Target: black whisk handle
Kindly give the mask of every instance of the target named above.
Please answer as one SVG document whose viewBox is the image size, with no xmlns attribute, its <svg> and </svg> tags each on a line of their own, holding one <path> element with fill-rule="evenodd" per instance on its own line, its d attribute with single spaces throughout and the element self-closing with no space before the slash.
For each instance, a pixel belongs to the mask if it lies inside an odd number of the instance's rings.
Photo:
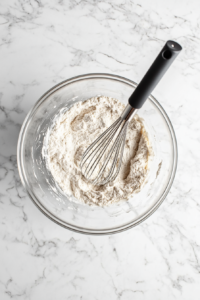
<svg viewBox="0 0 200 300">
<path fill-rule="evenodd" d="M 141 108 L 144 103 L 153 90 L 166 72 L 171 65 L 182 49 L 182 48 L 177 42 L 171 41 L 167 41 L 165 45 L 143 78 L 132 94 L 129 99 L 129 103 L 133 108 L 137 109 Z"/>
</svg>

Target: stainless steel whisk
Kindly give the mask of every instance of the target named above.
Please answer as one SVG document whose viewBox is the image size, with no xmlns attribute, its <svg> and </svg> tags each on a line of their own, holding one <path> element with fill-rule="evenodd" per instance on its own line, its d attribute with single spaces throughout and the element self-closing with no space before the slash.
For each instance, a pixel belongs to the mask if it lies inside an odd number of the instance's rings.
<svg viewBox="0 0 200 300">
<path fill-rule="evenodd" d="M 161 79 L 174 60 L 183 48 L 179 44 L 173 41 L 167 41 L 165 45 L 147 72 L 130 97 L 128 103 L 120 117 L 106 130 L 87 148 L 82 157 L 80 165 L 83 174 L 88 181 L 95 185 L 102 185 L 115 180 L 119 173 L 121 167 L 126 137 L 126 133 L 129 122 L 134 115 L 142 106 L 155 87 Z"/>
</svg>

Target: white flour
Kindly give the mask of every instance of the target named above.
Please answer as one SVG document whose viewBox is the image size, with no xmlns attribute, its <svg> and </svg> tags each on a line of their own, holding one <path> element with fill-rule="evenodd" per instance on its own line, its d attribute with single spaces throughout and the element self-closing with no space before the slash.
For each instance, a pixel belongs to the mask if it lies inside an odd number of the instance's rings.
<svg viewBox="0 0 200 300">
<path fill-rule="evenodd" d="M 80 102 L 76 104 L 69 110 L 60 116 L 56 121 L 55 125 L 51 131 L 48 143 L 48 164 L 51 172 L 55 180 L 66 194 L 75 196 L 78 199 L 88 204 L 95 204 L 101 206 L 122 200 L 127 200 L 131 194 L 140 190 L 146 178 L 148 171 L 148 163 L 151 151 L 146 132 L 142 120 L 136 115 L 130 122 L 128 127 L 122 164 L 119 175 L 114 181 L 103 186 L 95 186 L 87 182 L 83 176 L 79 167 L 80 161 L 83 153 L 88 146 L 108 127 L 120 116 L 125 106 L 117 100 L 109 97 L 100 96 L 92 98 L 84 102 Z"/>
</svg>

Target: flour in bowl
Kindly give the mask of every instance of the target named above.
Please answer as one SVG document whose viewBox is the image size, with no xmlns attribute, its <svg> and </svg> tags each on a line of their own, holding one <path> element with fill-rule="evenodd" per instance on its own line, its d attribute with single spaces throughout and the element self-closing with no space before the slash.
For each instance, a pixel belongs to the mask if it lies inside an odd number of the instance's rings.
<svg viewBox="0 0 200 300">
<path fill-rule="evenodd" d="M 93 185 L 86 180 L 82 174 L 79 166 L 83 154 L 87 147 L 119 117 L 126 106 L 116 99 L 109 97 L 101 96 L 99 97 L 94 97 L 83 102 L 76 103 L 74 106 L 57 118 L 55 124 L 50 133 L 47 146 L 48 156 L 48 165 L 53 177 L 63 191 L 68 195 L 72 195 L 76 198 L 90 205 L 94 204 L 102 206 L 122 200 L 126 200 L 135 192 L 139 192 L 145 182 L 148 171 L 149 160 L 152 151 L 150 146 L 147 133 L 144 126 L 143 120 L 137 115 L 132 118 L 128 126 L 122 164 L 118 177 L 114 181 L 101 186 L 97 186 Z"/>
</svg>

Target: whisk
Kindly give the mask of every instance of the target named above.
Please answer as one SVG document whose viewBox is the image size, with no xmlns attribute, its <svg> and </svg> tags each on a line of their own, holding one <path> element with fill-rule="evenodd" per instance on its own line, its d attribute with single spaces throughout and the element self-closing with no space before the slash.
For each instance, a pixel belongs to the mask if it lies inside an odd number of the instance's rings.
<svg viewBox="0 0 200 300">
<path fill-rule="evenodd" d="M 119 173 L 121 167 L 126 137 L 126 133 L 129 122 L 135 114 L 142 106 L 148 97 L 161 79 L 165 73 L 182 49 L 182 48 L 177 42 L 171 41 L 167 41 L 155 60 L 147 72 L 130 97 L 127 105 L 119 118 L 95 140 L 86 150 L 83 154 L 80 165 L 82 173 L 88 181 L 95 185 L 102 185 L 115 180 Z"/>
</svg>

